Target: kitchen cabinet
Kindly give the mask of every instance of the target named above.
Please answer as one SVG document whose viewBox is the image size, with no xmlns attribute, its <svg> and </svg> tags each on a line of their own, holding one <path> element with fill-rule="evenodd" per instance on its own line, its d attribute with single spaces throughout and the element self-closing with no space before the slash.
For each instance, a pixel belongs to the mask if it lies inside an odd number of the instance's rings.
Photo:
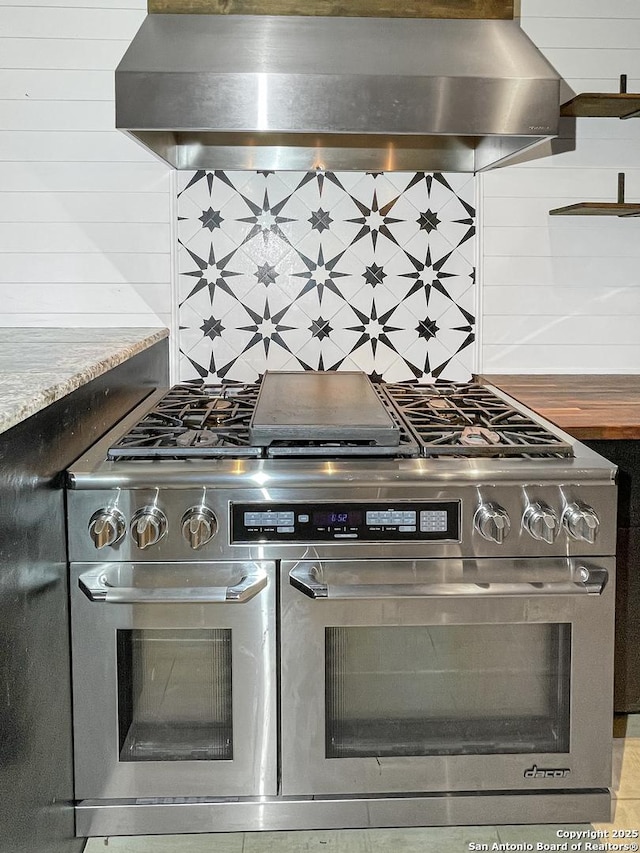
<svg viewBox="0 0 640 853">
<path fill-rule="evenodd" d="M 17 853 L 73 853 L 82 849 L 84 841 L 74 837 L 68 618 L 68 578 L 65 527 L 64 469 L 118 419 L 157 386 L 167 384 L 167 340 L 160 340 L 122 362 L 122 347 L 113 346 L 113 367 L 95 376 L 104 365 L 80 359 L 77 370 L 70 369 L 67 384 L 75 389 L 64 395 L 60 374 L 44 373 L 52 378 L 49 399 L 56 396 L 55 387 L 62 396 L 46 406 L 47 394 L 38 381 L 38 368 L 27 354 L 35 348 L 20 342 L 13 330 L 6 330 L 5 340 L 12 340 L 14 372 L 9 375 L 8 343 L 0 346 L 0 732 L 0 849 Z M 39 348 L 46 358 L 39 369 L 55 371 L 55 365 L 46 356 L 54 347 L 51 329 Z M 72 359 L 75 344 L 71 340 L 62 343 Z M 36 330 L 24 330 L 29 340 L 39 337 Z M 87 340 L 95 340 L 96 330 L 89 330 Z M 32 383 L 31 397 L 23 390 Z"/>
<path fill-rule="evenodd" d="M 636 713 L 640 711 L 640 375 L 586 375 L 485 375 L 480 379 L 498 387 L 555 424 L 618 466 L 618 498 L 616 596 L 616 630 L 614 708 L 618 713 Z"/>
</svg>

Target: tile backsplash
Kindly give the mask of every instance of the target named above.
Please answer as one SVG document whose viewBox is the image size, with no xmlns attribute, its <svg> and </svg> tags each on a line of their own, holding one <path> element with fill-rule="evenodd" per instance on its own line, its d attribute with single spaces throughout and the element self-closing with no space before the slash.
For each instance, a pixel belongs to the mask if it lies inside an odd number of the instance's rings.
<svg viewBox="0 0 640 853">
<path fill-rule="evenodd" d="M 475 185 L 473 176 L 463 174 L 197 171 L 179 173 L 178 202 L 180 379 L 254 381 L 267 370 L 359 370 L 386 381 L 468 380 L 474 368 L 475 308 Z"/>
</svg>

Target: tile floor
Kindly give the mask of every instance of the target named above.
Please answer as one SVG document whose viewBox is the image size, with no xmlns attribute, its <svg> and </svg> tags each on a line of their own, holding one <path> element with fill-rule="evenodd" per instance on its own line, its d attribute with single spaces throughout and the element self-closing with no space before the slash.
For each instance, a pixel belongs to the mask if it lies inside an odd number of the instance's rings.
<svg viewBox="0 0 640 853">
<path fill-rule="evenodd" d="M 575 827 L 544 824 L 524 826 L 503 826 L 344 830 L 216 834 L 96 838 L 88 840 L 84 853 L 463 853 L 475 849 L 472 845 L 487 844 L 490 851 L 493 844 L 528 844 L 532 850 L 554 850 L 553 845 L 563 843 L 557 833 L 558 829 L 589 829 L 589 824 Z M 592 824 L 593 828 L 610 832 L 615 829 L 640 830 L 640 715 L 616 718 L 614 726 L 613 756 L 614 774 L 613 784 L 614 796 L 613 820 L 609 823 Z M 596 845 L 606 843 L 601 849 L 615 850 L 614 845 L 626 840 L 614 838 L 610 835 L 590 842 L 593 846 L 588 849 L 583 841 L 579 850 L 598 849 Z M 640 845 L 640 839 L 626 839 L 633 842 Z"/>
</svg>

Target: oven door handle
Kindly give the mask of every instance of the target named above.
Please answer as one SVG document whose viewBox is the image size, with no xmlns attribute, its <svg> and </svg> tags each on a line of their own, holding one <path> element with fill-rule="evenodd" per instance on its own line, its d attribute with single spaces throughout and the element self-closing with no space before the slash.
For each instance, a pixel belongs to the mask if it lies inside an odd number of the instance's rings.
<svg viewBox="0 0 640 853">
<path fill-rule="evenodd" d="M 78 577 L 79 586 L 88 598 L 94 602 L 113 604 L 202 604 L 216 603 L 241 604 L 248 602 L 265 588 L 268 580 L 267 573 L 262 569 L 257 568 L 246 573 L 236 585 L 224 587 L 191 587 L 179 588 L 162 587 L 152 588 L 120 587 L 109 585 L 104 570 L 100 569 L 84 573 Z"/>
<path fill-rule="evenodd" d="M 601 595 L 606 585 L 609 575 L 605 569 L 578 567 L 580 578 L 576 580 L 553 582 L 474 583 L 470 582 L 390 584 L 359 584 L 329 585 L 319 580 L 320 570 L 312 564 L 292 569 L 289 574 L 291 585 L 310 598 L 320 600 L 350 600 L 365 599 L 461 597 L 521 596 L 534 597 L 540 595 Z"/>
</svg>

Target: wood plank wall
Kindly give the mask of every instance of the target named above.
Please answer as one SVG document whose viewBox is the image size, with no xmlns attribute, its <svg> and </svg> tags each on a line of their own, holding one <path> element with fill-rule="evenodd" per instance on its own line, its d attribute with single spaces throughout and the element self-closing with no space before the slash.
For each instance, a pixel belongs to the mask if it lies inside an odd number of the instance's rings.
<svg viewBox="0 0 640 853">
<path fill-rule="evenodd" d="M 626 172 L 627 200 L 640 201 L 640 120 L 584 118 L 562 120 L 560 140 L 552 146 L 554 155 L 538 157 L 532 152 L 526 162 L 484 174 L 481 180 L 483 257 L 479 277 L 483 292 L 482 368 L 485 373 L 587 373 L 640 372 L 640 218 L 548 217 L 549 209 L 585 200 L 612 201 L 616 198 L 618 172 Z M 629 92 L 640 92 L 640 3 L 636 0 L 535 0 L 522 0 L 521 26 L 565 79 L 564 99 L 574 92 L 617 92 L 620 73 L 627 73 Z"/>
<path fill-rule="evenodd" d="M 8 4 L 0 1 L 0 269 L 0 342 L 4 326 L 163 326 L 171 323 L 171 212 L 170 169 L 114 128 L 114 69 L 145 16 L 147 0 L 36 0 L 30 3 Z"/>
<path fill-rule="evenodd" d="M 170 191 L 169 170 L 113 128 L 113 70 L 144 17 L 148 0 L 35 0 L 17 5 L 0 1 L 0 297 L 0 326 L 158 325 L 171 323 Z M 578 119 L 575 149 L 488 173 L 481 178 L 482 255 L 479 266 L 484 306 L 483 365 L 485 372 L 640 372 L 640 221 L 548 217 L 549 208 L 587 199 L 613 200 L 618 171 L 626 171 L 628 200 L 640 200 L 640 120 Z M 640 91 L 640 3 L 636 0 L 557 0 L 523 0 L 522 26 L 575 91 L 616 91 L 620 72 L 629 74 L 629 91 Z M 573 128 L 566 124 L 562 134 L 570 137 Z"/>
<path fill-rule="evenodd" d="M 284 15 L 310 15 L 392 17 L 510 19 L 514 17 L 514 0 L 398 0 L 312 0 L 148 0 L 148 12 L 153 13 L 259 14 Z"/>
</svg>

